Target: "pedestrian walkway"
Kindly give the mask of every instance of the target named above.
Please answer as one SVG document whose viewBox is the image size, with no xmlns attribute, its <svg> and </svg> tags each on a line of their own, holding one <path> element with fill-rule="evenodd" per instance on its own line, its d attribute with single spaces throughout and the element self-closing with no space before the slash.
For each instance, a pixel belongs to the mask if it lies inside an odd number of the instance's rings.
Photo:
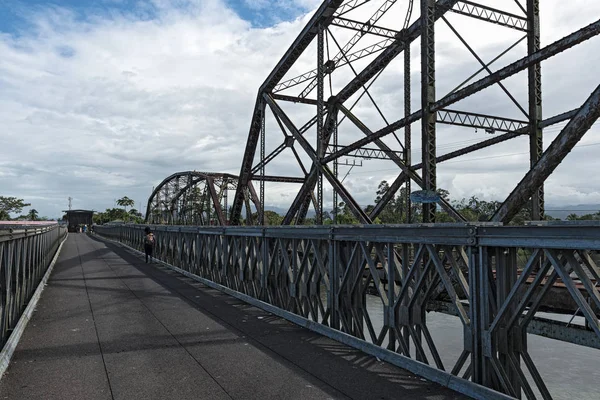
<svg viewBox="0 0 600 400">
<path fill-rule="evenodd" d="M 290 323 L 155 264 L 148 265 L 139 257 L 116 245 L 80 234 L 70 234 L 36 310 L 23 335 L 8 369 L 0 382 L 0 399 L 30 400 L 41 399 L 179 399 L 423 399 L 432 400 L 461 399 L 465 397 L 351 348 Z"/>
</svg>

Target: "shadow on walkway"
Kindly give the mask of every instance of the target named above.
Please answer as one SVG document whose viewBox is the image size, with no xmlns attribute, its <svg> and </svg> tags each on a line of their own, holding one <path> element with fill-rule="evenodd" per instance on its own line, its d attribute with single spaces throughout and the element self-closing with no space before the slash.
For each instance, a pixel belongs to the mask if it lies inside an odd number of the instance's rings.
<svg viewBox="0 0 600 400">
<path fill-rule="evenodd" d="M 85 235 L 70 235 L 36 311 L 25 332 L 7 372 L 0 382 L 0 398 L 31 399 L 279 399 L 398 399 L 440 400 L 466 398 L 448 389 L 422 379 L 350 347 L 321 336 L 178 274 L 158 264 L 146 265 L 141 257 L 118 245 Z"/>
</svg>

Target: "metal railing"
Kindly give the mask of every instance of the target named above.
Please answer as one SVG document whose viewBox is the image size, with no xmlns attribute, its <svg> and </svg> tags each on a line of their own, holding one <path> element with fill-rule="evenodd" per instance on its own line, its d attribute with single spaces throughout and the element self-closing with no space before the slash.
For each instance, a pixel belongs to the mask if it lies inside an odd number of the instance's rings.
<svg viewBox="0 0 600 400">
<path fill-rule="evenodd" d="M 442 224 L 424 226 L 223 227 L 153 226 L 156 237 L 155 257 L 190 273 L 319 324 L 331 337 L 352 335 L 359 347 L 376 345 L 385 357 L 401 355 L 408 369 L 420 371 L 425 377 L 460 387 L 463 392 L 475 394 L 473 383 L 516 397 L 552 399 L 546 382 L 530 354 L 527 332 L 600 349 L 600 296 L 595 286 L 600 280 L 600 268 L 595 262 L 600 245 L 600 226 L 576 224 L 531 226 Z M 463 336 L 461 354 L 448 364 L 440 350 L 445 340 L 431 333 L 428 321 L 431 309 L 459 316 Z M 585 324 L 574 325 L 535 316 L 559 286 L 585 319 Z M 96 233 L 139 250 L 143 249 L 143 225 L 97 226 Z M 445 381 L 432 372 L 444 371 Z"/>
<path fill-rule="evenodd" d="M 29 228 L 0 230 L 0 349 L 3 348 L 47 270 L 61 242 L 67 234 L 66 227 L 55 225 L 36 228 Z"/>
</svg>

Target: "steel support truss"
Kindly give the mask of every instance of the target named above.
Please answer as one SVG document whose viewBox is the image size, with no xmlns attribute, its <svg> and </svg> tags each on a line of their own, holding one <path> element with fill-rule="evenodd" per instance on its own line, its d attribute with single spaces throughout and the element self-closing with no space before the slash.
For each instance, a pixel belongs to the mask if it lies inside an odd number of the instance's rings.
<svg viewBox="0 0 600 400">
<path fill-rule="evenodd" d="M 250 182 L 265 173 L 274 161 L 282 157 L 292 160 L 298 172 L 292 181 L 303 185 L 290 190 L 295 196 L 284 218 L 284 224 L 302 224 L 312 205 L 318 223 L 323 222 L 323 214 L 329 206 L 337 211 L 337 197 L 341 198 L 360 223 L 371 223 L 404 185 L 408 203 L 412 183 L 420 189 L 437 191 L 437 164 L 522 135 L 530 137 L 530 171 L 536 186 L 532 192 L 507 199 L 502 216 L 494 219 L 505 223 L 530 200 L 535 221 L 544 217 L 544 199 L 543 184 L 551 168 L 535 169 L 543 157 L 543 128 L 557 122 L 570 120 L 579 108 L 544 121 L 542 114 L 541 62 L 598 35 L 600 31 L 599 20 L 545 47 L 540 46 L 539 0 L 507 2 L 506 9 L 496 9 L 475 1 L 441 0 L 422 0 L 414 5 L 420 11 L 413 13 L 413 1 L 378 0 L 353 1 L 325 0 L 259 89 L 232 209 L 231 224 L 238 224 Z M 341 157 L 387 160 L 398 169 L 397 179 L 373 211 L 367 214 L 349 189 L 338 177 Z M 444 23 L 471 55 L 475 66 L 470 77 L 441 98 L 436 90 L 436 25 Z M 470 38 L 461 35 L 461 21 L 474 18 L 498 29 L 506 29 L 522 37 L 492 60 L 484 60 L 469 44 Z M 377 102 L 377 79 L 404 52 L 404 77 L 396 80 L 403 85 L 404 105 L 400 104 L 387 116 Z M 466 109 L 460 101 L 496 84 L 514 106 L 516 117 L 477 112 Z M 495 136 L 446 154 L 438 155 L 436 131 L 441 123 L 456 126 Z M 410 63 L 411 43 L 414 49 L 420 48 L 420 110 L 411 111 L 411 74 L 415 75 Z M 422 222 L 434 222 L 438 211 L 442 208 L 457 221 L 465 220 L 449 203 L 442 200 L 440 204 L 423 205 Z M 519 73 L 527 74 L 528 87 L 527 96 L 517 96 L 509 91 L 502 81 Z M 411 160 L 411 125 L 419 121 L 421 128 L 421 160 Z M 289 77 L 289 72 L 299 61 L 317 63 L 311 71 Z M 293 107 L 313 107 L 313 118 L 297 121 Z M 497 59 L 513 55 L 515 61 L 497 70 L 492 69 Z M 557 165 L 564 159 L 565 147 L 557 142 L 558 149 L 550 164 Z M 358 103 L 361 109 L 370 109 L 375 118 L 365 118 L 353 111 Z M 527 54 L 517 54 L 517 44 L 527 38 Z M 324 198 L 328 186 L 333 193 L 333 201 Z M 571 131 L 571 137 L 581 137 L 585 130 Z M 264 135 L 265 118 L 273 129 Z M 397 134 L 403 129 L 405 134 L 402 140 Z M 339 39 L 345 31 L 346 42 Z"/>
<path fill-rule="evenodd" d="M 182 225 L 229 225 L 228 192 L 233 192 L 238 186 L 238 177 L 230 174 L 211 173 L 192 171 L 185 171 L 172 174 L 163 180 L 153 191 L 148 200 L 145 222 L 153 224 Z M 244 194 L 245 216 L 247 225 L 254 225 L 255 212 L 259 218 L 262 211 L 260 200 L 251 182 L 245 189 Z M 276 181 L 281 177 L 258 176 L 259 179 L 268 180 L 272 179 Z"/>
<path fill-rule="evenodd" d="M 347 335 L 358 339 L 352 342 L 356 347 L 474 397 L 483 399 L 502 398 L 499 393 L 517 397 L 552 399 L 552 390 L 561 389 L 545 378 L 531 352 L 527 332 L 594 348 L 600 348 L 600 292 L 600 224 L 545 224 L 538 222 L 538 226 L 507 227 L 487 223 L 476 225 L 461 224 L 403 225 L 367 225 L 348 227 L 156 227 L 156 257 L 189 273 L 244 296 L 247 301 L 270 305 L 270 311 L 347 343 Z M 445 332 L 436 336 L 428 310 L 457 315 L 462 327 L 463 339 L 461 351 L 449 358 Z M 536 315 L 558 295 L 570 300 L 585 323 L 574 325 Z M 96 231 L 103 236 L 121 241 L 136 249 L 143 244 L 143 225 L 98 226 Z M 575 352 L 560 354 L 568 362 L 577 363 Z"/>
</svg>

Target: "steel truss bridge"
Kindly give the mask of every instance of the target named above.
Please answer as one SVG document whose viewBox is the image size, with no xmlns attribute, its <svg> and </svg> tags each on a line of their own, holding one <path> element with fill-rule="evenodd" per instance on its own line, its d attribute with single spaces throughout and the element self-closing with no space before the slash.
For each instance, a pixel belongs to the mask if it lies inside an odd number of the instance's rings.
<svg viewBox="0 0 600 400">
<path fill-rule="evenodd" d="M 551 389 L 530 351 L 529 333 L 600 349 L 599 225 L 548 224 L 540 221 L 544 218 L 544 182 L 600 117 L 600 86 L 592 85 L 582 104 L 549 117 L 542 114 L 542 63 L 599 35 L 600 19 L 542 47 L 540 40 L 540 0 L 508 0 L 499 9 L 476 1 L 444 0 L 325 0 L 258 90 L 239 176 L 189 171 L 168 176 L 153 192 L 148 202 L 147 222 L 174 226 L 156 226 L 159 258 L 206 282 L 287 318 L 455 388 L 477 384 L 511 396 L 551 399 Z M 464 216 L 443 198 L 436 204 L 423 204 L 421 226 L 370 226 L 403 187 L 409 211 L 411 190 L 438 190 L 438 164 L 518 138 L 528 140 L 529 167 L 487 224 L 466 224 Z M 393 166 L 397 175 L 374 209 L 365 212 L 339 172 L 345 158 L 377 160 Z M 303 225 L 310 210 L 315 212 L 317 225 L 321 225 L 329 191 L 332 205 L 342 200 L 361 224 L 357 226 L 265 227 L 265 193 L 270 182 L 285 183 L 294 195 L 283 219 L 283 225 Z M 462 324 L 464 344 L 461 355 L 448 365 L 427 323 L 428 310 L 456 315 Z M 473 62 L 463 81 L 451 82 L 442 68 L 452 67 L 439 43 L 452 37 Z M 479 132 L 485 139 L 439 155 L 438 134 L 449 127 Z M 565 323 L 541 317 L 539 313 L 559 287 L 581 324 Z M 139 249 L 142 226 L 100 227 L 99 233 Z M 478 53 L 476 42 L 496 34 L 513 40 L 511 45 L 493 55 Z M 536 226 L 514 227 L 504 226 L 528 203 Z M 370 292 L 380 298 L 383 324 L 377 327 L 365 304 Z M 486 103 L 486 89 L 500 89 L 512 110 Z M 544 128 L 565 124 L 544 151 Z M 452 217 L 457 224 L 433 225 L 438 207 Z M 420 155 L 415 158 L 412 143 L 420 140 Z"/>
<path fill-rule="evenodd" d="M 145 222 L 153 224 L 198 225 L 229 225 L 230 212 L 227 201 L 237 188 L 239 179 L 236 175 L 217 173 L 190 171 L 184 171 L 175 173 L 164 179 L 152 192 L 148 200 Z M 251 181 L 244 189 L 245 225 L 254 225 L 258 222 L 255 218 L 257 210 L 261 209 L 260 200 Z M 257 178 L 269 182 L 294 182 L 293 179 L 276 176 L 268 176 L 263 175 Z M 302 183 L 302 179 L 296 179 L 295 183 Z"/>
<path fill-rule="evenodd" d="M 411 189 L 437 190 L 437 164 L 523 136 L 529 138 L 530 167 L 490 220 L 506 223 L 530 201 L 533 220 L 544 219 L 544 182 L 600 115 L 600 88 L 596 87 L 582 105 L 549 118 L 542 114 L 541 62 L 597 36 L 600 31 L 600 21 L 596 21 L 544 47 L 540 46 L 540 0 L 517 0 L 500 2 L 502 10 L 476 1 L 442 0 L 401 1 L 391 0 L 325 0 L 258 90 L 236 192 L 232 204 L 230 223 L 239 225 L 252 180 L 259 181 L 258 224 L 264 223 L 265 183 L 268 177 L 266 169 L 280 170 L 280 160 L 297 160 L 296 176 L 278 176 L 279 181 L 297 183 L 290 191 L 296 194 L 285 215 L 283 224 L 302 224 L 310 208 L 315 211 L 317 225 L 323 221 L 324 187 L 331 189 L 333 205 L 342 199 L 361 223 L 370 225 L 403 185 L 407 188 L 406 204 L 410 204 Z M 343 157 L 367 158 L 385 160 L 397 169 L 397 175 L 379 203 L 368 213 L 361 208 L 350 189 L 340 178 L 338 169 Z M 455 38 L 457 45 L 464 48 L 473 62 L 472 71 L 464 71 L 467 77 L 463 82 L 447 82 L 437 67 L 450 65 L 436 57 L 436 42 L 441 36 Z M 439 127 L 447 124 L 494 135 L 476 143 L 438 156 L 436 140 Z M 469 98 L 487 100 L 479 93 L 491 87 L 500 88 L 514 112 L 510 115 L 501 115 L 492 106 L 489 113 L 480 112 Z M 494 57 L 477 53 L 475 41 L 498 35 L 514 39 L 513 43 Z M 449 202 L 441 198 L 438 204 L 423 204 L 423 222 L 434 222 L 438 206 L 459 222 L 466 220 Z M 544 152 L 543 129 L 561 122 L 567 122 L 556 138 Z M 420 159 L 411 158 L 414 126 L 421 149 Z M 509 80 L 514 78 L 523 84 L 516 90 Z M 413 96 L 421 98 L 415 112 L 412 102 Z M 420 86 L 414 87 L 411 77 L 420 77 Z M 413 65 L 413 55 L 420 57 L 420 63 Z M 467 29 L 469 24 L 476 24 L 477 29 Z M 453 89 L 443 93 L 440 87 Z"/>
<path fill-rule="evenodd" d="M 148 199 L 146 217 L 146 222 L 157 224 L 203 225 L 227 225 L 228 211 L 228 193 L 237 188 L 238 177 L 233 175 L 192 171 L 177 172 L 164 179 L 153 191 Z M 248 215 L 252 214 L 250 202 L 254 203 L 256 208 L 259 201 L 251 182 L 245 188 L 244 200 Z"/>
</svg>

